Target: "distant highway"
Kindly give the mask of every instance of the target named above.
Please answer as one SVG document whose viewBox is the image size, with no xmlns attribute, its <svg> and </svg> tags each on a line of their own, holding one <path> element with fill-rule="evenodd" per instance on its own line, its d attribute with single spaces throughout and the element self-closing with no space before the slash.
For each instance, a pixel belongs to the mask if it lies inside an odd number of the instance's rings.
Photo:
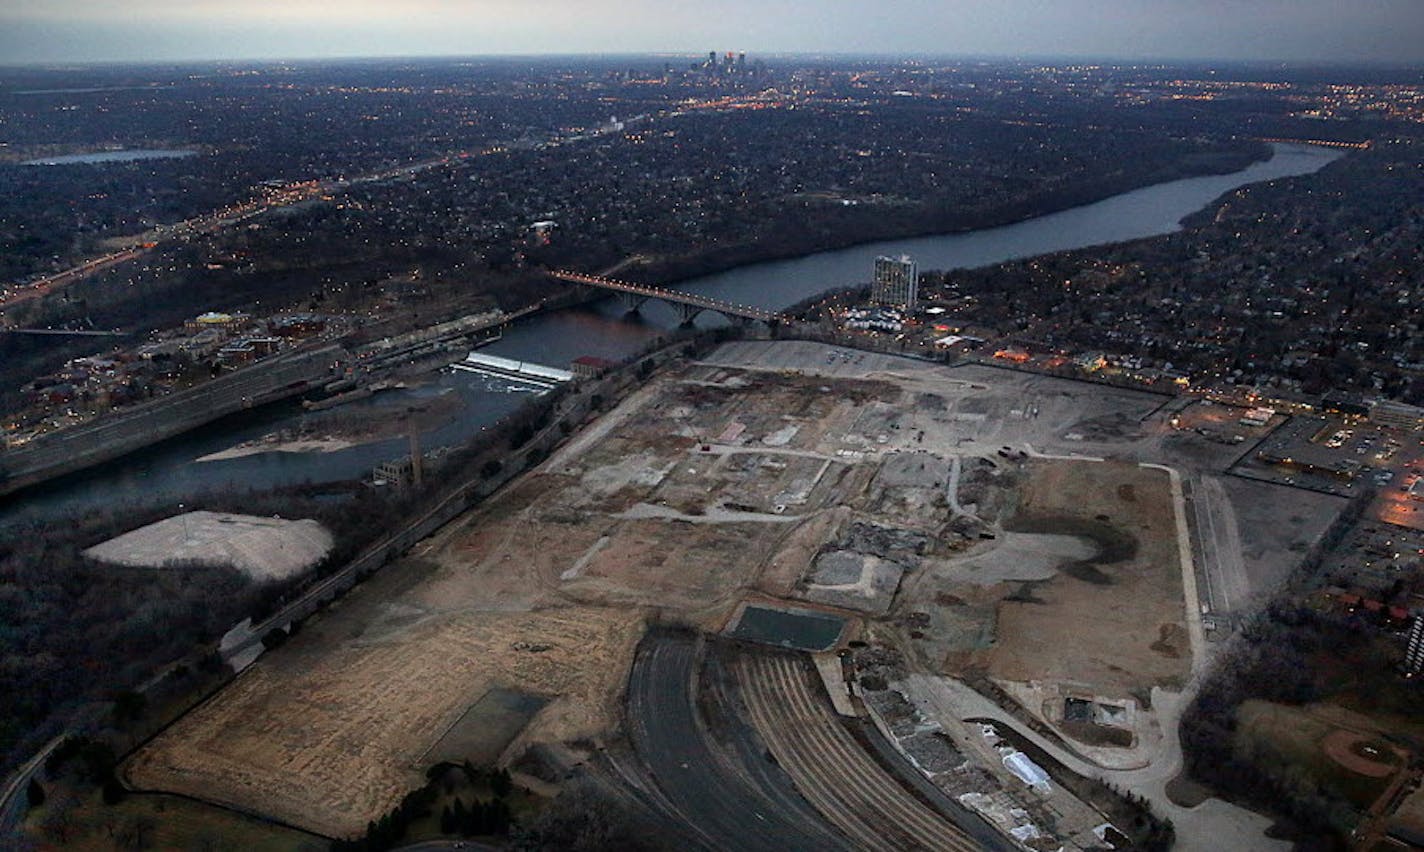
<svg viewBox="0 0 1424 852">
<path fill-rule="evenodd" d="M 285 208 L 360 185 L 402 178 L 476 157 L 506 152 L 506 147 L 496 145 L 473 151 L 463 151 L 398 166 L 379 169 L 354 177 L 330 177 L 289 183 L 262 196 L 168 225 L 161 225 L 137 238 L 133 245 L 89 259 L 70 268 L 7 288 L 0 287 L 0 313 L 18 304 L 41 298 L 49 292 L 142 256 L 165 243 L 215 233 L 275 210 Z"/>
<path fill-rule="evenodd" d="M 43 435 L 20 447 L 0 452 L 0 495 L 6 494 L 120 456 L 240 410 L 302 392 L 314 382 L 327 376 L 333 361 L 351 359 L 336 343 L 302 348 L 263 361 L 201 385 L 109 414 L 89 422 Z"/>
<path fill-rule="evenodd" d="M 106 337 L 128 337 L 129 333 L 117 331 L 56 329 L 21 328 L 0 326 L 0 333 L 11 334 L 49 336 L 83 336 Z"/>
<path fill-rule="evenodd" d="M 1324 147 L 1363 150 L 1371 147 L 1372 142 L 1368 141 L 1358 142 L 1351 142 L 1328 140 L 1269 137 L 1260 137 L 1257 141 L 1272 143 L 1319 146 Z"/>
</svg>

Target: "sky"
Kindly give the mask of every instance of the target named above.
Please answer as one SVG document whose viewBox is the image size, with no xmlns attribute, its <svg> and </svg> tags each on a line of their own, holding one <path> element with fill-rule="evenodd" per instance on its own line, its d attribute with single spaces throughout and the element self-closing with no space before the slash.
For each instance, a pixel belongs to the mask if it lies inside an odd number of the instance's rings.
<svg viewBox="0 0 1424 852">
<path fill-rule="evenodd" d="M 762 53 L 819 52 L 969 56 L 1072 57 L 1135 60 L 1208 59 L 1287 61 L 1424 63 L 1424 0 L 873 0 L 385 0 L 0 0 L 0 64 L 126 61 L 281 59 L 332 57 L 568 53 L 703 52 L 714 49 Z"/>
</svg>

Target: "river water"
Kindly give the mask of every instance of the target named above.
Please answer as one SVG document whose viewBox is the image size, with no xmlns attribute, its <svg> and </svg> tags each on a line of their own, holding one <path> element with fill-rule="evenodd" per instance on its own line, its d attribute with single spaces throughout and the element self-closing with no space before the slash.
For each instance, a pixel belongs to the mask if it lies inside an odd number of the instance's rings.
<svg viewBox="0 0 1424 852">
<path fill-rule="evenodd" d="M 196 155 L 198 151 L 186 149 L 128 149 L 120 150 L 58 156 L 24 161 L 20 165 L 31 166 L 59 166 L 81 164 L 103 165 L 113 163 L 125 163 L 146 160 L 171 159 L 191 157 Z"/>
<path fill-rule="evenodd" d="M 1343 154 L 1319 147 L 1276 144 L 1273 158 L 1228 175 L 1183 179 L 1128 192 L 1099 202 L 1005 226 L 964 233 L 880 242 L 788 260 L 756 264 L 680 283 L 677 287 L 734 302 L 775 309 L 787 306 L 829 289 L 865 282 L 878 254 L 911 254 L 922 270 L 968 268 L 1057 251 L 1169 233 L 1180 228 L 1180 221 L 1228 192 L 1248 184 L 1314 172 Z M 298 425 L 304 415 L 295 404 L 284 404 L 238 415 L 107 464 L 66 477 L 0 501 L 0 526 L 127 504 L 180 501 L 218 488 L 244 488 L 353 479 L 367 474 L 377 463 L 406 453 L 407 439 L 395 438 L 328 453 L 266 453 L 219 461 L 199 462 L 195 459 L 280 429 Z M 625 317 L 621 303 L 611 299 L 593 305 L 536 316 L 507 330 L 502 340 L 481 351 L 565 368 L 580 354 L 620 360 L 679 323 L 673 310 L 657 302 L 646 303 L 638 317 Z M 342 409 L 353 412 L 408 396 L 453 393 L 461 395 L 465 406 L 455 421 L 421 435 L 423 448 L 460 445 L 527 399 L 530 389 L 464 372 L 444 371 L 419 388 L 389 392 Z M 720 323 L 720 316 L 703 314 L 698 324 Z"/>
</svg>

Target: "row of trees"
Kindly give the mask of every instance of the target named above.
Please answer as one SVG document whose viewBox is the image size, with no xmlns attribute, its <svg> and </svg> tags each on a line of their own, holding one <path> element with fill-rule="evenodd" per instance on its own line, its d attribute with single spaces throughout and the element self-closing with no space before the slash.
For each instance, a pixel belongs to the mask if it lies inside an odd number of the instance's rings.
<svg viewBox="0 0 1424 852">
<path fill-rule="evenodd" d="M 333 852 L 382 852 L 393 848 L 403 842 L 410 824 L 431 814 L 431 807 L 438 797 L 438 788 L 433 782 L 407 794 L 398 805 L 380 819 L 369 822 L 364 836 L 355 839 L 334 841 L 330 847 Z"/>
<path fill-rule="evenodd" d="M 680 840 L 642 811 L 635 810 L 624 797 L 614 795 L 592 778 L 579 778 L 565 785 L 560 794 L 526 825 L 518 826 L 510 836 L 510 848 L 524 852 L 607 852 L 614 849 L 623 852 L 650 852 L 680 848 Z"/>
<path fill-rule="evenodd" d="M 441 834 L 469 837 L 479 835 L 506 835 L 513 824 L 513 816 L 507 801 L 497 796 L 487 802 L 475 799 L 470 807 L 466 808 L 462 799 L 456 798 L 452 805 L 444 806 L 440 820 Z"/>
<path fill-rule="evenodd" d="M 55 795 L 51 796 L 37 775 L 32 775 L 25 790 L 28 809 L 33 810 L 47 805 L 39 829 L 45 837 L 59 844 L 65 844 L 75 837 L 79 827 L 74 818 L 85 791 L 98 787 L 104 805 L 115 805 L 126 799 L 127 791 L 117 777 L 117 757 L 112 747 L 106 742 L 82 736 L 72 736 L 64 739 L 52 750 L 43 767 L 44 776 L 53 783 Z M 106 817 L 109 834 L 119 849 L 145 849 L 156 826 L 149 817 L 139 816 L 119 823 L 112 817 Z"/>
<path fill-rule="evenodd" d="M 1417 713 L 1418 687 L 1399 678 L 1388 650 L 1393 644 L 1382 640 L 1364 614 L 1350 615 L 1321 611 L 1304 604 L 1302 596 L 1318 586 L 1325 555 L 1344 542 L 1376 495 L 1374 489 L 1364 489 L 1346 506 L 1296 567 L 1288 591 L 1247 624 L 1222 655 L 1182 717 L 1180 734 L 1189 774 L 1224 794 L 1285 818 L 1293 832 L 1308 840 L 1307 848 L 1341 849 L 1359 814 L 1344 792 L 1239 727 L 1237 715 L 1243 703 L 1251 699 L 1301 706 L 1337 695 L 1369 695 L 1378 711 L 1405 714 Z"/>
<path fill-rule="evenodd" d="M 467 759 L 461 767 L 446 763 L 436 764 L 427 771 L 425 785 L 407 794 L 397 806 L 380 818 L 369 822 L 365 834 L 356 838 L 334 840 L 330 848 L 335 852 L 383 852 L 403 843 L 412 823 L 432 815 L 434 806 L 443 795 L 453 799 L 441 809 L 439 824 L 441 834 L 468 837 L 508 834 L 515 824 L 508 799 L 515 789 L 508 769 L 477 770 Z M 467 807 L 462 796 L 455 795 L 457 787 L 474 787 L 484 783 L 493 795 L 488 801 L 475 797 Z"/>
<path fill-rule="evenodd" d="M 1183 715 L 1179 732 L 1189 774 L 1223 794 L 1284 818 L 1289 828 L 1310 849 L 1342 849 L 1359 813 L 1347 792 L 1257 734 L 1240 728 L 1238 713 L 1243 703 L 1252 699 L 1294 706 L 1354 696 L 1367 696 L 1373 710 L 1382 714 L 1417 715 L 1420 697 L 1417 684 L 1397 675 L 1397 643 L 1383 641 L 1365 618 L 1319 611 L 1291 600 L 1280 600 L 1246 625 L 1219 661 Z M 1417 750 L 1424 742 L 1408 744 Z"/>
</svg>

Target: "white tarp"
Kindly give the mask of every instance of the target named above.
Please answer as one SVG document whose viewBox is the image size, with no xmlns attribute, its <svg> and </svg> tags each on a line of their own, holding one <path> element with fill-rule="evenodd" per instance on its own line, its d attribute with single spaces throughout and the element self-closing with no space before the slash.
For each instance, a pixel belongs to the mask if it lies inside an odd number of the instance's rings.
<svg viewBox="0 0 1424 852">
<path fill-rule="evenodd" d="M 1046 772 L 1029 758 L 1024 752 L 1014 751 L 1004 755 L 1003 764 L 1008 770 L 1025 783 L 1045 793 L 1051 789 Z"/>
</svg>

